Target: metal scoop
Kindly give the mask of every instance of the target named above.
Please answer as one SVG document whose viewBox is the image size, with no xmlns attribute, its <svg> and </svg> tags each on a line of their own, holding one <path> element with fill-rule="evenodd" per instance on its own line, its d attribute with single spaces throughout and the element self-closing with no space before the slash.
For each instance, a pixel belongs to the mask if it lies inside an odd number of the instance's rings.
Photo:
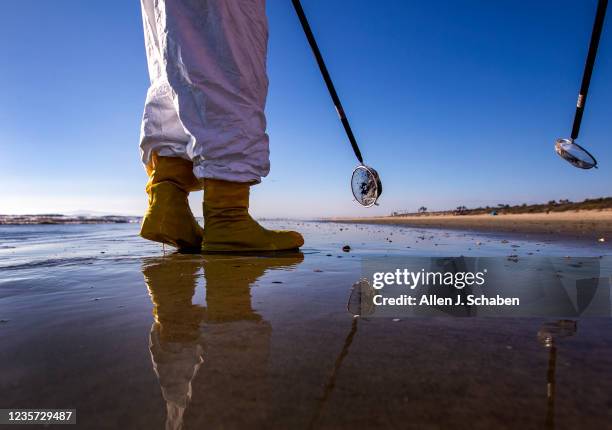
<svg viewBox="0 0 612 430">
<path fill-rule="evenodd" d="M 558 138 L 555 143 L 555 152 L 561 157 L 577 168 L 588 169 L 593 168 L 597 168 L 597 162 L 593 155 L 589 153 L 586 149 L 574 142 L 574 139 Z"/>
<path fill-rule="evenodd" d="M 372 168 L 361 164 L 354 169 L 351 180 L 351 188 L 356 201 L 366 207 L 370 207 L 376 204 L 378 199 L 382 192 L 382 184 L 377 172 Z"/>
</svg>

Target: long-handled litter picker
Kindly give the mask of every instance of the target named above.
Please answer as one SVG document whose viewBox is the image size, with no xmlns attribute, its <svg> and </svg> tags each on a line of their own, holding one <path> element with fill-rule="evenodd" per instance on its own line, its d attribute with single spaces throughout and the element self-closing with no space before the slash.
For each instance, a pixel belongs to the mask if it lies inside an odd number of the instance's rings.
<svg viewBox="0 0 612 430">
<path fill-rule="evenodd" d="M 375 205 L 382 192 L 382 184 L 378 174 L 374 169 L 364 164 L 362 155 L 343 108 L 311 29 L 300 2 L 300 0 L 291 0 L 301 24 L 333 102 L 339 117 L 359 164 L 353 171 L 351 182 L 351 186 L 353 194 L 357 202 L 366 207 L 370 207 Z"/>
<path fill-rule="evenodd" d="M 570 138 L 560 138 L 555 141 L 555 150 L 557 154 L 576 167 L 584 169 L 597 168 L 597 162 L 594 156 L 584 148 L 575 142 L 578 137 L 581 123 L 597 52 L 604 21 L 608 0 L 599 0 L 588 52 L 585 64 L 582 81 L 576 107 L 572 130 Z"/>
</svg>

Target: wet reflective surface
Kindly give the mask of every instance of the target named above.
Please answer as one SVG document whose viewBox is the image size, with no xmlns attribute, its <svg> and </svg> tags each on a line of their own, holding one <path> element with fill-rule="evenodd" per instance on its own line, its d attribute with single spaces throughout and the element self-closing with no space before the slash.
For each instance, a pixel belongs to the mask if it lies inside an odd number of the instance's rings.
<svg viewBox="0 0 612 430">
<path fill-rule="evenodd" d="M 161 247 L 137 239 L 137 225 L 0 227 L 0 388 L 2 408 L 76 408 L 78 428 L 199 429 L 286 428 L 467 428 L 607 428 L 612 419 L 612 322 L 607 317 L 562 321 L 533 318 L 412 318 L 408 319 L 354 318 L 346 309 L 352 286 L 359 278 L 363 256 L 434 255 L 509 255 L 602 256 L 602 272 L 610 273 L 610 248 L 584 243 L 554 243 L 501 236 L 392 227 L 283 222 L 265 224 L 302 231 L 307 241 L 303 252 L 269 256 L 163 255 Z M 340 249 L 348 243 L 351 253 Z"/>
</svg>

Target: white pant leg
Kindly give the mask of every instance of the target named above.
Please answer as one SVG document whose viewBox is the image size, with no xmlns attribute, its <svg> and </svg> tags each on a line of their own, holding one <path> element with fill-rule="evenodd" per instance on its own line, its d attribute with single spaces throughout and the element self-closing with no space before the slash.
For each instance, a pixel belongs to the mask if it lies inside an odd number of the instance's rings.
<svg viewBox="0 0 612 430">
<path fill-rule="evenodd" d="M 147 93 L 141 126 L 140 139 L 140 145 L 142 161 L 146 164 L 150 161 L 152 152 L 156 152 L 162 156 L 171 156 L 191 159 L 187 154 L 187 147 L 191 138 L 184 128 L 179 118 L 173 101 L 172 90 L 168 82 L 163 66 L 162 49 L 159 42 L 155 6 L 156 0 L 141 0 L 146 53 L 151 84 Z"/>
<path fill-rule="evenodd" d="M 194 160 L 194 173 L 199 177 L 241 182 L 260 181 L 269 171 L 269 153 L 264 110 L 268 84 L 266 72 L 267 37 L 267 20 L 265 14 L 265 0 L 142 0 L 145 22 L 149 16 L 148 10 L 152 8 L 153 18 L 147 20 L 157 26 L 146 38 L 150 74 L 169 85 L 169 94 L 183 129 L 190 139 L 185 149 L 188 158 Z M 164 117 L 166 103 L 158 102 L 166 98 L 153 98 L 152 109 L 158 112 L 157 117 L 170 122 L 161 121 L 157 130 L 161 130 L 162 146 L 176 151 L 176 141 L 167 138 L 171 131 L 180 131 L 170 116 Z M 151 46 L 158 47 L 159 57 L 151 61 L 156 52 Z M 154 92 L 166 96 L 168 92 Z M 171 138 L 180 137 L 178 132 Z M 143 120 L 143 130 L 147 126 Z"/>
</svg>

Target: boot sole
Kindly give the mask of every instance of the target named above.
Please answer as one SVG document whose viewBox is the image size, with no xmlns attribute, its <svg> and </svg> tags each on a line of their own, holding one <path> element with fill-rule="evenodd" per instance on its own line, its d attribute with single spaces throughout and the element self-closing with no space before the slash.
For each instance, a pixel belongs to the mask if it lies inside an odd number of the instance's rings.
<svg viewBox="0 0 612 430">
<path fill-rule="evenodd" d="M 264 253 L 266 254 L 273 255 L 280 254 L 278 255 L 300 253 L 298 246 L 294 248 L 282 249 L 238 249 L 234 250 L 220 249 L 201 249 L 201 254 L 226 254 L 249 255 L 256 255 Z"/>
<path fill-rule="evenodd" d="M 205 233 L 201 246 L 201 253 L 239 254 L 242 253 L 270 253 L 288 251 L 295 251 L 299 250 L 303 243 L 290 247 L 273 248 L 269 247 L 247 247 L 236 244 L 220 243 L 214 243 L 207 242 Z"/>
</svg>

